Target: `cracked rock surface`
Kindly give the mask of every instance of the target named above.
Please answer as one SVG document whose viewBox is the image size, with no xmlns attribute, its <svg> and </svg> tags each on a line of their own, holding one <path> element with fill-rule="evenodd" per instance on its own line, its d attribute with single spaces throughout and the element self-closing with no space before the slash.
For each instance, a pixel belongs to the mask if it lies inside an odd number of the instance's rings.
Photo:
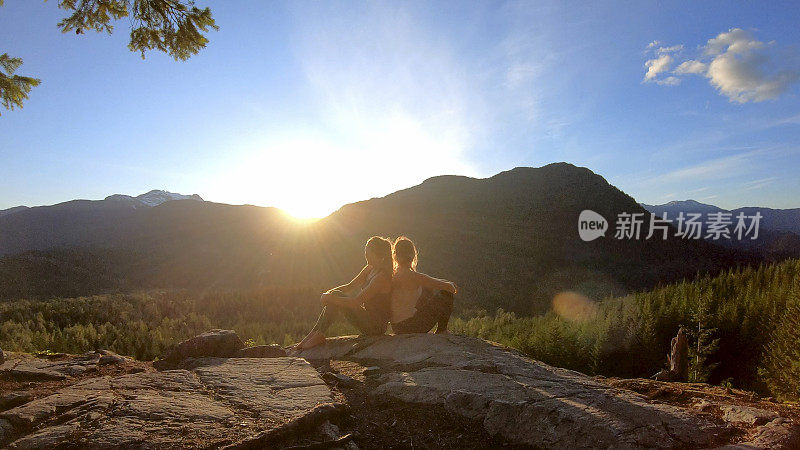
<svg viewBox="0 0 800 450">
<path fill-rule="evenodd" d="M 707 414 L 673 405 L 650 401 L 643 396 L 625 389 L 619 389 L 581 373 L 553 367 L 526 357 L 517 352 L 478 339 L 452 335 L 412 334 L 395 336 L 330 339 L 326 345 L 307 350 L 299 355 L 311 360 L 319 359 L 356 361 L 364 365 L 376 365 L 385 370 L 372 394 L 375 398 L 390 399 L 419 405 L 442 405 L 451 413 L 477 421 L 492 435 L 501 435 L 506 442 L 540 448 L 712 448 L 727 444 L 736 437 L 728 425 Z M 754 448 L 783 448 L 785 440 L 765 443 L 764 436 L 800 432 L 797 425 L 787 422 L 780 428 L 771 422 L 770 429 L 756 430 Z M 753 414 L 753 408 L 731 408 L 732 412 Z M 776 414 L 764 412 L 765 417 L 774 418 Z"/>
<path fill-rule="evenodd" d="M 0 377 L 30 380 L 30 385 L 51 387 L 29 396 L 24 382 L 15 381 L 14 392 L 0 392 L 0 447 L 19 448 L 257 448 L 274 447 L 290 433 L 307 435 L 308 427 L 317 428 L 327 423 L 345 433 L 353 432 L 353 418 L 337 422 L 345 400 L 353 400 L 368 412 L 395 405 L 435 412 L 442 420 L 461 421 L 485 436 L 486 442 L 469 442 L 471 448 L 486 448 L 491 442 L 514 447 L 557 448 L 797 448 L 800 444 L 799 412 L 791 407 L 725 397 L 723 389 L 700 384 L 664 383 L 638 379 L 610 381 L 550 366 L 480 339 L 452 335 L 412 334 L 395 336 L 335 338 L 296 357 L 222 357 L 198 356 L 206 342 L 199 339 L 191 349 L 194 356 L 173 361 L 168 370 L 155 371 L 153 365 L 101 352 L 44 358 L 11 353 L 0 367 Z M 659 401 L 656 396 L 642 394 L 650 388 L 662 393 L 673 389 L 684 402 Z M 241 353 L 230 347 L 233 355 L 281 355 L 267 348 Z M 202 339 L 216 342 L 223 336 L 234 343 L 239 339 L 218 330 Z M 447 448 L 459 448 L 458 435 L 452 432 Z M 126 372 L 109 372 L 114 365 L 131 368 Z M 349 374 L 337 373 L 334 367 L 351 367 Z M 400 419 L 399 415 L 387 423 L 386 432 Z M 357 444 L 372 449 L 367 438 Z"/>
<path fill-rule="evenodd" d="M 62 358 L 54 359 L 56 357 L 66 355 L 53 355 L 49 357 L 39 358 L 24 354 L 14 354 L 13 358 L 10 354 L 6 359 L 0 366 L 0 373 L 5 373 L 12 377 L 24 378 L 33 381 L 62 380 L 96 370 L 102 357 L 114 355 L 109 352 L 99 351 L 97 352 L 88 352 L 82 355 L 77 355 L 66 359 Z M 124 361 L 124 357 L 114 356 L 121 358 L 120 362 Z"/>
<path fill-rule="evenodd" d="M 10 448 L 46 448 L 61 444 L 79 447 L 105 448 L 134 447 L 217 447 L 300 418 L 314 407 L 333 403 L 331 392 L 314 368 L 301 358 L 270 358 L 198 358 L 187 361 L 188 368 L 160 372 L 138 373 L 119 376 L 90 378 L 62 389 L 55 393 L 0 413 L 0 421 L 4 421 L 11 430 L 6 434 L 14 440 L 7 443 Z"/>
</svg>

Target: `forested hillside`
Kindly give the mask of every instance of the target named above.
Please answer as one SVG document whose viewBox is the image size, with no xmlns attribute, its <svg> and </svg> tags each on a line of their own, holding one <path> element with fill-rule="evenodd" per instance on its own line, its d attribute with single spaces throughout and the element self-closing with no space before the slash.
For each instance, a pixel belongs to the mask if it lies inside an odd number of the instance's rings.
<svg viewBox="0 0 800 450">
<path fill-rule="evenodd" d="M 552 309 L 544 316 L 524 317 L 500 310 L 490 314 L 483 312 L 473 317 L 456 317 L 451 322 L 451 331 L 501 342 L 547 363 L 587 373 L 628 377 L 647 377 L 663 367 L 669 342 L 682 324 L 690 335 L 691 358 L 690 373 L 691 380 L 731 384 L 788 399 L 800 399 L 800 352 L 797 345 L 800 334 L 800 259 L 772 265 L 728 271 L 719 276 L 672 284 L 655 290 L 594 302 L 576 294 L 565 293 L 556 297 Z M 170 345 L 213 327 L 231 328 L 257 344 L 275 342 L 286 345 L 300 338 L 312 326 L 318 312 L 318 292 L 311 290 L 291 290 L 274 288 L 232 293 L 150 292 L 65 299 L 8 301 L 0 304 L 0 347 L 7 350 L 73 352 L 104 348 L 143 359 L 157 358 Z M 336 323 L 331 332 L 338 334 L 353 333 L 344 323 Z"/>
<path fill-rule="evenodd" d="M 554 294 L 570 289 L 596 299 L 652 288 L 657 285 L 760 261 L 755 255 L 718 246 L 708 242 L 674 237 L 645 239 L 646 230 L 639 239 L 616 240 L 610 230 L 606 237 L 584 243 L 577 233 L 578 217 L 583 209 L 595 210 L 612 222 L 621 212 L 648 214 L 636 201 L 588 169 L 560 162 L 537 168 L 521 167 L 483 179 L 455 176 L 435 177 L 413 187 L 382 197 L 351 204 L 315 223 L 303 223 L 274 208 L 226 205 L 192 200 L 169 201 L 154 207 L 134 208 L 118 199 L 72 202 L 20 211 L 0 218 L 0 268 L 0 298 L 47 298 L 152 289 L 232 290 L 237 291 L 278 287 L 319 290 L 348 281 L 363 264 L 363 244 L 371 235 L 410 236 L 420 249 L 420 271 L 455 281 L 462 289 L 461 309 L 503 309 L 525 315 L 545 313 Z"/>
<path fill-rule="evenodd" d="M 681 326 L 685 326 L 690 342 L 690 380 L 717 384 L 724 383 L 761 392 L 771 392 L 785 398 L 800 399 L 800 323 L 797 318 L 800 310 L 800 260 L 795 259 L 776 264 L 729 271 L 716 277 L 705 276 L 691 282 L 685 281 L 653 290 L 605 300 L 596 304 L 579 297 L 567 297 L 566 305 L 538 317 L 520 317 L 512 313 L 498 311 L 495 315 L 456 319 L 450 327 L 456 332 L 501 342 L 551 364 L 587 373 L 628 377 L 644 377 L 652 375 L 665 365 L 670 340 Z"/>
</svg>

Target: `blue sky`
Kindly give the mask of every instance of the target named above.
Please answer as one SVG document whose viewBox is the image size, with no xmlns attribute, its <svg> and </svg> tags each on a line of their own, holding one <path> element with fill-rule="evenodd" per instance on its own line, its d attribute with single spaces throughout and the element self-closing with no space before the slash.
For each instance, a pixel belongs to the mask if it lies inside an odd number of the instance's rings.
<svg viewBox="0 0 800 450">
<path fill-rule="evenodd" d="M 211 7 L 220 30 L 209 34 L 210 45 L 185 63 L 151 51 L 145 60 L 127 50 L 128 21 L 119 21 L 114 34 L 61 34 L 55 25 L 65 14 L 54 1 L 8 0 L 0 10 L 0 51 L 25 59 L 18 73 L 43 79 L 22 109 L 0 111 L 0 207 L 49 204 L 76 198 L 98 199 L 113 193 L 139 194 L 155 188 L 200 195 L 212 201 L 282 207 L 298 215 L 322 215 L 346 203 L 393 192 L 442 173 L 484 177 L 518 166 L 539 166 L 560 160 L 589 168 L 641 202 L 654 203 L 690 198 L 729 208 L 743 206 L 800 207 L 800 87 L 800 40 L 797 5 L 790 2 L 473 2 L 326 2 L 198 1 L 198 5 Z"/>
</svg>

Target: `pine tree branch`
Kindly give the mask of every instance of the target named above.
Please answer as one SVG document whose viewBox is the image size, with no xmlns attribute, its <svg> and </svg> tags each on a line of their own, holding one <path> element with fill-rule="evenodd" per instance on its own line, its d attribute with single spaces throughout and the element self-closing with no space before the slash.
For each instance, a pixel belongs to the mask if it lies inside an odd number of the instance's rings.
<svg viewBox="0 0 800 450">
<path fill-rule="evenodd" d="M 143 59 L 147 50 L 163 51 L 177 60 L 185 60 L 198 53 L 209 42 L 205 35 L 210 29 L 219 30 L 209 8 L 200 9 L 194 6 L 194 0 L 60 0 L 58 4 L 59 8 L 70 11 L 70 15 L 59 22 L 58 26 L 64 34 L 73 31 L 77 34 L 81 34 L 88 30 L 112 34 L 114 27 L 112 22 L 125 17 L 131 17 L 131 28 L 128 48 L 132 51 L 140 52 Z M 11 110 L 15 107 L 22 107 L 31 89 L 41 83 L 40 79 L 12 75 L 22 65 L 22 59 L 11 57 L 4 53 L 0 58 L 0 100 L 5 108 Z M 0 0 L 1 7 L 4 0 Z"/>
<path fill-rule="evenodd" d="M 0 57 L 0 97 L 0 101 L 5 109 L 12 110 L 16 107 L 23 108 L 23 101 L 28 99 L 28 94 L 32 88 L 39 85 L 41 80 L 35 78 L 17 75 L 13 73 L 22 65 L 22 59 L 10 57 L 7 53 L 3 53 Z"/>
</svg>

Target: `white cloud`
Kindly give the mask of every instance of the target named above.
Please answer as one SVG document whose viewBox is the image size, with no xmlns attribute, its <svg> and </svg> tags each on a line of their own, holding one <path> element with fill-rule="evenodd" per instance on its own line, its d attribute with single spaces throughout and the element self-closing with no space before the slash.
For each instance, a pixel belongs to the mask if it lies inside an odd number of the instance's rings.
<svg viewBox="0 0 800 450">
<path fill-rule="evenodd" d="M 677 52 L 683 49 L 683 45 L 681 44 L 680 44 L 668 47 L 660 47 L 657 51 L 658 54 L 662 54 L 673 53 Z"/>
<path fill-rule="evenodd" d="M 660 85 L 670 86 L 674 86 L 680 84 L 681 80 L 678 78 L 674 76 L 670 76 L 663 79 L 657 80 L 655 82 Z"/>
<path fill-rule="evenodd" d="M 706 187 L 702 187 L 700 188 L 699 188 L 691 190 L 685 192 L 685 194 L 690 195 L 695 194 L 706 191 L 710 188 Z"/>
<path fill-rule="evenodd" d="M 542 124 L 550 112 L 542 108 L 543 99 L 542 78 L 557 67 L 564 67 L 559 62 L 561 55 L 546 31 L 545 24 L 548 18 L 554 14 L 553 8 L 549 5 L 520 1 L 509 1 L 502 5 L 500 18 L 505 24 L 506 32 L 495 46 L 491 59 L 485 63 L 495 67 L 498 75 L 504 82 L 495 92 L 496 97 L 492 101 L 519 112 L 520 117 L 524 117 L 532 124 Z"/>
<path fill-rule="evenodd" d="M 647 70 L 644 81 L 652 81 L 660 85 L 674 85 L 679 83 L 677 76 L 693 74 L 704 76 L 722 95 L 737 103 L 758 102 L 777 98 L 800 78 L 800 69 L 794 56 L 786 53 L 778 54 L 774 51 L 774 41 L 766 43 L 757 40 L 750 31 L 734 28 L 708 40 L 707 44 L 701 47 L 701 55 L 696 59 L 689 59 L 679 64 L 672 73 L 673 75 L 663 79 L 657 79 L 658 75 L 667 71 L 672 60 L 663 59 L 676 47 L 679 51 L 683 46 L 660 47 L 658 51 L 663 56 L 646 61 Z M 652 48 L 658 44 L 650 43 L 647 48 Z"/>
<path fill-rule="evenodd" d="M 653 184 L 683 182 L 689 180 L 705 180 L 729 178 L 733 176 L 740 175 L 746 171 L 752 160 L 756 155 L 762 153 L 758 151 L 752 151 L 729 156 L 713 159 L 678 169 L 651 178 L 647 181 Z"/>
<path fill-rule="evenodd" d="M 767 74 L 763 68 L 767 58 L 761 54 L 750 52 L 740 56 L 727 52 L 716 57 L 709 64 L 706 76 L 714 87 L 733 101 L 744 103 L 750 101 L 757 102 L 776 98 L 787 89 L 798 78 L 798 71 L 793 71 L 771 74 Z"/>
<path fill-rule="evenodd" d="M 687 60 L 682 63 L 675 69 L 674 73 L 679 75 L 684 74 L 704 74 L 707 69 L 707 65 L 699 61 L 693 60 Z"/>
<path fill-rule="evenodd" d="M 744 183 L 744 190 L 755 190 L 760 189 L 771 184 L 777 180 L 777 177 L 769 177 Z"/>
<path fill-rule="evenodd" d="M 704 49 L 704 54 L 713 56 L 728 52 L 732 54 L 744 54 L 757 49 L 763 48 L 765 43 L 755 40 L 751 32 L 737 28 L 720 34 L 715 38 L 710 39 Z"/>
<path fill-rule="evenodd" d="M 645 82 L 651 81 L 655 81 L 656 77 L 661 73 L 668 71 L 673 60 L 673 56 L 666 54 L 647 61 L 646 60 L 645 65 L 648 69 L 644 77 Z"/>
</svg>

